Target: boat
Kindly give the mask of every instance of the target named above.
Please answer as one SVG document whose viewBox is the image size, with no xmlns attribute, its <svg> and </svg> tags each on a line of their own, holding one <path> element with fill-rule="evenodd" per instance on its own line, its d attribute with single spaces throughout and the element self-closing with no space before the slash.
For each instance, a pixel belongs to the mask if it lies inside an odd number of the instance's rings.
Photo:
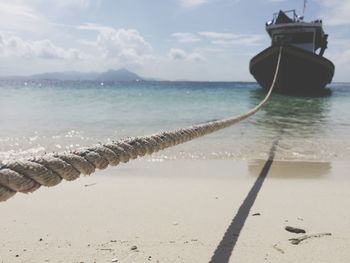
<svg viewBox="0 0 350 263">
<path fill-rule="evenodd" d="M 272 20 L 266 23 L 266 30 L 271 39 L 271 46 L 261 52 L 252 58 L 250 62 L 250 72 L 265 91 L 269 90 L 273 80 L 276 69 L 280 48 L 282 53 L 279 69 L 273 92 L 289 95 L 321 95 L 327 93 L 326 85 L 331 83 L 334 73 L 335 68 L 333 63 L 323 56 L 328 44 L 328 35 L 323 32 L 322 20 L 317 20 L 309 22 L 304 22 L 304 16 L 298 16 L 295 10 L 288 10 L 275 13 Z"/>
</svg>

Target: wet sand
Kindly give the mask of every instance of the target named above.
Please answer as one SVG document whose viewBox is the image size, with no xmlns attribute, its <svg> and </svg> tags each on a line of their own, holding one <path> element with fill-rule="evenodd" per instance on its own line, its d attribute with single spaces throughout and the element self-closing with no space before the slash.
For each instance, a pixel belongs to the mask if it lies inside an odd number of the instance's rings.
<svg viewBox="0 0 350 263">
<path fill-rule="evenodd" d="M 347 262 L 350 257 L 350 192 L 349 165 L 345 162 L 320 163 L 294 162 L 273 162 L 260 190 L 255 193 L 256 199 L 251 208 L 244 201 L 266 163 L 265 161 L 201 160 L 183 160 L 159 162 L 145 159 L 102 171 L 74 182 L 65 182 L 51 189 L 41 189 L 30 195 L 19 194 L 5 203 L 0 203 L 0 234 L 0 262 L 85 262 L 210 262 L 215 250 L 217 255 L 211 262 Z M 285 231 L 285 226 L 304 228 L 309 235 L 328 232 L 333 235 L 308 239 L 295 246 L 287 239 L 302 236 Z M 244 213 L 248 215 L 242 229 L 237 229 L 242 222 Z M 224 235 L 233 222 L 233 235 Z M 221 249 L 217 249 L 223 238 Z"/>
</svg>

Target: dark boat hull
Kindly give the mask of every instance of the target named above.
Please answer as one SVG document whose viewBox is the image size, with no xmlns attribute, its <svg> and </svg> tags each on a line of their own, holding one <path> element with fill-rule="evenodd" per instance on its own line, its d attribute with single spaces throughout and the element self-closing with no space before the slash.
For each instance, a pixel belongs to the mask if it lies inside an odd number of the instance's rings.
<svg viewBox="0 0 350 263">
<path fill-rule="evenodd" d="M 320 95 L 324 94 L 326 85 L 331 82 L 334 74 L 334 63 L 323 57 L 303 50 L 299 48 L 288 46 L 283 46 L 279 72 L 274 90 L 274 92 L 293 95 Z M 268 90 L 272 83 L 276 68 L 280 48 L 277 45 L 266 49 L 251 59 L 250 64 L 250 71 L 262 88 Z"/>
</svg>

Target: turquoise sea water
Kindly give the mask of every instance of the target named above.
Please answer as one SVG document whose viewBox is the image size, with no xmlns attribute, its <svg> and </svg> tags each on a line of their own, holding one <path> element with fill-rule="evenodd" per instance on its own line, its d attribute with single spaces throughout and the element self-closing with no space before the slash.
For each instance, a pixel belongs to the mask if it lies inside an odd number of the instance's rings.
<svg viewBox="0 0 350 263">
<path fill-rule="evenodd" d="M 147 82 L 113 83 L 82 82 L 38 81 L 33 82 L 15 81 L 0 81 L 0 160 L 38 155 L 47 152 L 72 150 L 84 146 L 88 146 L 130 136 L 145 135 L 156 132 L 184 127 L 194 124 L 239 114 L 257 105 L 263 99 L 264 94 L 256 83 L 176 82 Z M 328 97 L 316 98 L 288 97 L 274 94 L 268 105 L 253 117 L 227 129 L 166 151 L 157 153 L 154 158 L 159 160 L 181 158 L 203 158 L 255 159 L 266 158 L 273 141 L 280 134 L 282 139 L 278 147 L 276 158 L 283 160 L 347 160 L 350 156 L 350 84 L 338 83 L 331 85 L 332 95 Z"/>
</svg>

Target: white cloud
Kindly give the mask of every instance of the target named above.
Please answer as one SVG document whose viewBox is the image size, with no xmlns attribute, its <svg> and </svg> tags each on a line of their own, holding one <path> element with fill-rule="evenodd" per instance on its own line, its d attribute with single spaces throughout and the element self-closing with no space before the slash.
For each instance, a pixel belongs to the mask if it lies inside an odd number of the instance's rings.
<svg viewBox="0 0 350 263">
<path fill-rule="evenodd" d="M 321 15 L 327 25 L 337 26 L 342 25 L 350 25 L 350 0 L 331 0 L 333 1 L 325 0 L 317 0 L 324 8 L 324 10 Z"/>
<path fill-rule="evenodd" d="M 177 39 L 178 42 L 183 43 L 189 43 L 198 42 L 202 40 L 196 35 L 192 33 L 184 32 L 175 32 L 177 33 L 173 33 L 172 36 Z"/>
<path fill-rule="evenodd" d="M 259 45 L 263 37 L 262 35 L 254 34 L 235 34 L 231 33 L 211 32 L 199 32 L 198 34 L 201 36 L 206 38 L 210 40 L 212 44 L 217 45 L 225 46 L 238 45 L 252 46 Z"/>
<path fill-rule="evenodd" d="M 349 76 L 348 69 L 350 66 L 350 46 L 348 45 L 349 46 L 342 48 L 344 49 L 333 51 L 329 51 L 331 52 L 327 53 L 327 57 L 335 64 L 335 75 L 336 79 L 333 80 L 336 81 L 344 81 L 348 82 L 349 80 Z"/>
<path fill-rule="evenodd" d="M 348 69 L 350 64 L 350 48 L 349 48 L 343 52 L 342 53 L 335 56 L 335 60 L 338 62 L 336 64 L 341 67 L 345 67 L 344 68 Z"/>
<path fill-rule="evenodd" d="M 259 34 L 240 34 L 228 33 L 216 32 L 204 31 L 206 32 L 191 33 L 185 32 L 181 32 L 173 33 L 172 36 L 177 39 L 179 43 L 190 43 L 199 42 L 205 40 L 210 41 L 211 44 L 223 47 L 228 46 L 236 45 L 255 46 L 260 44 L 264 36 Z"/>
<path fill-rule="evenodd" d="M 192 53 L 188 55 L 187 59 L 190 61 L 199 63 L 204 62 L 208 61 L 207 60 L 204 56 L 198 53 Z"/>
<path fill-rule="evenodd" d="M 199 32 L 198 34 L 204 37 L 206 37 L 212 39 L 231 40 L 237 36 L 231 33 L 226 33 L 214 32 L 210 32 L 206 31 L 208 32 Z"/>
<path fill-rule="evenodd" d="M 176 48 L 172 48 L 171 50 L 170 48 L 169 54 L 168 54 L 172 61 L 173 60 L 183 61 L 200 62 L 205 62 L 206 60 L 206 58 L 202 55 L 196 52 L 190 53 L 189 54 L 185 51 L 181 49 Z"/>
<path fill-rule="evenodd" d="M 19 37 L 15 36 L 6 36 L 0 33 L 0 55 L 4 57 L 17 57 L 29 59 L 31 58 L 54 59 L 62 59 L 66 60 L 79 59 L 83 56 L 78 50 L 74 49 L 64 49 L 53 44 L 50 40 L 44 39 L 45 40 L 30 41 L 26 41 Z"/>
<path fill-rule="evenodd" d="M 99 5 L 101 0 L 97 0 L 93 1 L 89 0 L 0 0 L 0 30 L 10 32 L 17 34 L 26 34 L 30 33 L 34 35 L 42 35 L 46 33 L 51 33 L 57 30 L 58 25 L 62 27 L 62 24 L 54 23 L 50 18 L 47 12 L 43 12 L 43 9 L 50 7 L 50 13 L 56 11 L 63 12 L 66 10 L 59 10 L 62 8 L 86 8 Z"/>
<path fill-rule="evenodd" d="M 151 45 L 141 36 L 137 30 L 131 29 L 120 29 L 114 30 L 109 32 L 103 31 L 99 33 L 96 43 L 99 48 L 103 49 L 104 53 L 106 57 L 111 56 L 117 56 L 121 53 L 127 53 L 131 52 L 140 55 L 149 53 L 152 49 Z"/>
<path fill-rule="evenodd" d="M 101 1 L 102 0 L 51 0 L 0 0 L 3 2 L 7 2 L 8 4 L 12 4 L 14 3 L 20 5 L 24 5 L 39 6 L 43 4 L 48 4 L 53 7 L 57 7 L 62 8 L 70 7 L 87 8 L 93 5 L 99 5 Z"/>
<path fill-rule="evenodd" d="M 182 6 L 186 8 L 190 8 L 199 6 L 206 3 L 208 1 L 206 0 L 180 0 L 181 4 L 181 6 Z"/>
<path fill-rule="evenodd" d="M 0 3 L 0 8 L 1 12 L 7 14 L 17 17 L 21 17 L 33 20 L 39 20 L 40 18 L 38 13 L 32 8 L 28 6 L 15 4 L 5 3 L 7 2 L 4 2 Z"/>
<path fill-rule="evenodd" d="M 350 67 L 350 44 L 349 39 L 345 37 L 343 38 L 339 37 L 341 38 L 333 38 L 330 40 L 329 47 L 326 51 L 326 55 L 325 56 L 332 61 L 335 65 L 335 76 L 337 81 L 349 81 L 349 75 L 348 70 Z"/>
<path fill-rule="evenodd" d="M 76 8 L 80 9 L 84 9 L 98 6 L 102 0 L 46 0 L 0 0 L 0 29 L 2 32 L 6 31 L 18 35 L 28 35 L 28 33 L 41 37 L 46 34 L 51 33 L 62 33 L 62 28 L 68 29 L 70 26 L 64 24 L 58 19 L 59 22 L 55 22 L 51 20 L 52 14 L 60 16 L 64 12 L 67 10 L 73 10 L 80 13 L 80 10 L 75 10 Z"/>
<path fill-rule="evenodd" d="M 59 0 L 61 1 L 54 0 L 48 1 L 52 2 L 52 3 L 62 7 L 72 7 L 87 8 L 91 5 L 91 1 L 89 0 Z"/>
<path fill-rule="evenodd" d="M 225 49 L 221 47 L 204 47 L 202 48 L 197 48 L 198 51 L 202 53 L 210 53 L 215 54 L 225 52 Z"/>
<path fill-rule="evenodd" d="M 321 5 L 322 9 L 319 16 L 323 19 L 324 23 L 328 26 L 332 26 L 334 28 L 330 28 L 331 32 L 331 36 L 329 42 L 329 48 L 326 52 L 326 56 L 335 64 L 335 81 L 349 81 L 349 75 L 348 70 L 350 66 L 350 43 L 348 35 L 347 30 L 350 25 L 350 0 L 334 0 L 330 1 L 324 0 L 315 0 Z M 341 27 L 343 27 L 343 31 Z"/>
<path fill-rule="evenodd" d="M 24 31 L 29 32 L 27 31 L 35 32 L 39 29 L 41 31 L 47 27 L 49 23 L 47 19 L 41 14 L 31 7 L 26 5 L 13 3 L 4 1 L 0 3 L 0 27 L 3 32 L 4 30 L 11 31 Z"/>
<path fill-rule="evenodd" d="M 89 42 L 90 45 L 95 45 L 96 48 L 101 51 L 104 58 L 109 59 L 116 59 L 120 63 L 122 63 L 126 65 L 131 64 L 139 64 L 145 59 L 150 59 L 152 55 L 153 49 L 152 47 L 137 30 L 133 29 L 123 29 L 125 28 L 116 29 L 96 24 L 86 24 L 76 27 L 81 30 L 87 30 L 96 31 L 98 34 L 95 42 L 93 43 Z"/>
<path fill-rule="evenodd" d="M 183 60 L 187 58 L 187 54 L 184 50 L 180 49 L 172 48 L 169 52 L 169 57 L 173 60 Z"/>
<path fill-rule="evenodd" d="M 100 32 L 111 32 L 115 31 L 115 29 L 110 27 L 101 25 L 99 24 L 89 23 L 85 23 L 85 24 L 77 26 L 76 29 L 81 30 L 86 30 Z"/>
</svg>

